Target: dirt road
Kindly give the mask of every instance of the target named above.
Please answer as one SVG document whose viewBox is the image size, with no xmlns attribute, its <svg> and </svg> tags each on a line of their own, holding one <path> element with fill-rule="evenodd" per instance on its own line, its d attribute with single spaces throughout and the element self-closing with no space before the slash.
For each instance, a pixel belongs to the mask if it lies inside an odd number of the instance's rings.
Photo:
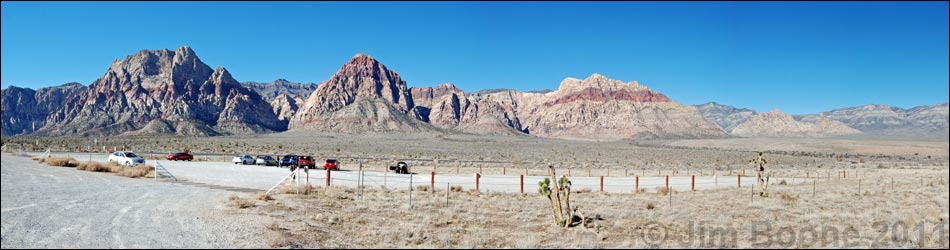
<svg viewBox="0 0 950 250">
<path fill-rule="evenodd" d="M 225 205 L 228 196 L 237 192 L 178 183 L 121 177 L 112 174 L 81 171 L 70 168 L 52 167 L 39 164 L 27 158 L 3 154 L 0 169 L 2 177 L 2 248 L 247 248 L 260 248 L 265 246 L 261 235 L 265 221 L 258 217 L 236 213 Z"/>
</svg>

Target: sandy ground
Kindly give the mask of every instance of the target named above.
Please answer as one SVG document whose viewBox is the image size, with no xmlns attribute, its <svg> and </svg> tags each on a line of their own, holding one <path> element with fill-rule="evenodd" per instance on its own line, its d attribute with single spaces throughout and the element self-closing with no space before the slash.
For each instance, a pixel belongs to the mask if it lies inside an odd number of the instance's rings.
<svg viewBox="0 0 950 250">
<path fill-rule="evenodd" d="M 2 248 L 246 248 L 257 248 L 264 247 L 261 236 L 261 217 L 252 215 L 236 214 L 226 204 L 227 196 L 237 192 L 145 179 L 133 179 L 110 174 L 81 171 L 69 168 L 53 167 L 39 164 L 28 158 L 3 154 L 0 169 L 2 173 Z"/>
</svg>

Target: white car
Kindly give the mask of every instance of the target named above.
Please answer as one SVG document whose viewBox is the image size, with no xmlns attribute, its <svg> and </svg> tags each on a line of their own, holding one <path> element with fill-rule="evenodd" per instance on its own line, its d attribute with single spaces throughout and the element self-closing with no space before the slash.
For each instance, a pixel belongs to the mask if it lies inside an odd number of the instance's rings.
<svg viewBox="0 0 950 250">
<path fill-rule="evenodd" d="M 144 158 L 140 157 L 132 152 L 117 151 L 113 153 L 108 157 L 108 161 L 117 163 L 121 165 L 132 166 L 143 164 L 145 164 Z"/>
<path fill-rule="evenodd" d="M 233 156 L 232 161 L 235 165 L 236 164 L 250 165 L 255 163 L 256 161 L 254 158 L 248 155 L 238 155 L 234 157 Z"/>
</svg>

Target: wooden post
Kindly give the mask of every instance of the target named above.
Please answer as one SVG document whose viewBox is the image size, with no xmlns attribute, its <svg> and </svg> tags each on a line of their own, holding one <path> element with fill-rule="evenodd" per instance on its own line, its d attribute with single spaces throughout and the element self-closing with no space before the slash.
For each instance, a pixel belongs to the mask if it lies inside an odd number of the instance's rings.
<svg viewBox="0 0 950 250">
<path fill-rule="evenodd" d="M 476 192 L 480 193 L 480 178 L 481 174 L 477 174 L 475 175 L 476 179 Z"/>
<path fill-rule="evenodd" d="M 740 188 L 740 190 L 742 186 L 741 185 L 741 175 L 739 175 L 738 177 L 737 175 L 738 188 Z"/>
<path fill-rule="evenodd" d="M 816 190 L 817 184 L 817 180 L 813 180 L 813 198 L 817 197 L 816 196 L 816 194 L 817 188 Z"/>
<path fill-rule="evenodd" d="M 847 179 L 847 172 L 846 169 L 843 173 L 844 179 Z"/>
<path fill-rule="evenodd" d="M 589 177 L 593 176 L 591 174 L 591 169 L 588 169 L 588 177 Z"/>
<path fill-rule="evenodd" d="M 434 185 L 435 181 L 434 180 L 436 172 L 434 171 L 432 171 L 431 174 L 431 180 L 430 178 L 431 184 L 432 192 L 434 195 L 435 191 L 435 187 Z"/>
<path fill-rule="evenodd" d="M 635 179 L 635 194 L 638 193 L 639 193 L 639 176 L 636 176 Z"/>
<path fill-rule="evenodd" d="M 506 175 L 506 167 L 503 166 L 503 175 Z"/>
<path fill-rule="evenodd" d="M 600 192 L 603 193 L 604 191 L 604 176 L 600 176 Z"/>
<path fill-rule="evenodd" d="M 668 192 L 672 191 L 670 190 L 670 186 L 669 182 L 670 178 L 667 174 L 666 178 L 665 187 L 666 187 L 666 191 Z"/>
<path fill-rule="evenodd" d="M 695 185 L 696 177 L 694 174 L 692 177 L 692 182 L 691 191 L 694 192 L 695 192 Z"/>
<path fill-rule="evenodd" d="M 624 169 L 624 177 L 630 176 L 628 174 L 628 170 L 626 169 Z"/>
<path fill-rule="evenodd" d="M 384 172 L 384 186 L 383 184 L 384 189 L 388 189 L 387 177 L 388 175 L 388 167 Z"/>
<path fill-rule="evenodd" d="M 327 169 L 326 172 L 326 187 L 330 187 L 331 183 L 330 181 L 331 179 L 331 173 L 330 169 Z"/>
<path fill-rule="evenodd" d="M 520 178 L 520 191 L 523 195 L 524 191 L 524 175 L 521 175 Z"/>
</svg>

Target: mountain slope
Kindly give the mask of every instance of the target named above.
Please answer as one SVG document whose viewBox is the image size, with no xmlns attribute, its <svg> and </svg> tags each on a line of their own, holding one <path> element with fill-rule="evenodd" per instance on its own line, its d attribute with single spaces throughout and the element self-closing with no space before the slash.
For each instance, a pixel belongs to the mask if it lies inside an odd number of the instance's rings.
<svg viewBox="0 0 950 250">
<path fill-rule="evenodd" d="M 36 90 L 11 86 L 4 90 L 2 96 L 2 129 L 0 133 L 5 136 L 10 135 L 29 134 L 45 126 L 46 120 L 50 113 L 54 111 L 62 108 L 64 103 L 69 99 L 74 98 L 80 93 L 87 89 L 84 85 L 77 83 L 68 83 L 60 86 L 43 88 Z"/>
<path fill-rule="evenodd" d="M 207 135 L 257 133 L 284 130 L 285 126 L 276 117 L 258 93 L 241 85 L 222 67 L 212 69 L 201 61 L 190 47 L 184 46 L 174 50 L 143 50 L 122 60 L 115 60 L 106 73 L 77 98 L 67 101 L 63 108 L 51 114 L 47 120 L 47 125 L 39 132 L 50 135 L 95 135 L 150 134 Z"/>
<path fill-rule="evenodd" d="M 705 104 L 695 105 L 695 106 L 700 113 L 706 118 L 714 122 L 726 131 L 730 133 L 735 127 L 751 118 L 759 113 L 749 109 L 741 109 L 726 105 L 724 105 L 714 102 L 710 102 Z"/>
<path fill-rule="evenodd" d="M 304 103 L 289 122 L 289 128 L 350 133 L 368 131 L 424 131 L 432 129 L 415 110 L 410 91 L 398 73 L 390 70 L 372 57 L 364 54 L 357 54 L 329 79 L 319 84 L 317 88 Z"/>
<path fill-rule="evenodd" d="M 758 114 L 752 117 L 745 122 L 736 126 L 732 131 L 733 135 L 748 137 L 825 137 L 843 135 L 859 134 L 861 132 L 833 119 L 818 117 L 811 122 L 801 121 L 797 121 L 793 117 L 778 110 L 775 110 L 771 112 Z"/>
</svg>

